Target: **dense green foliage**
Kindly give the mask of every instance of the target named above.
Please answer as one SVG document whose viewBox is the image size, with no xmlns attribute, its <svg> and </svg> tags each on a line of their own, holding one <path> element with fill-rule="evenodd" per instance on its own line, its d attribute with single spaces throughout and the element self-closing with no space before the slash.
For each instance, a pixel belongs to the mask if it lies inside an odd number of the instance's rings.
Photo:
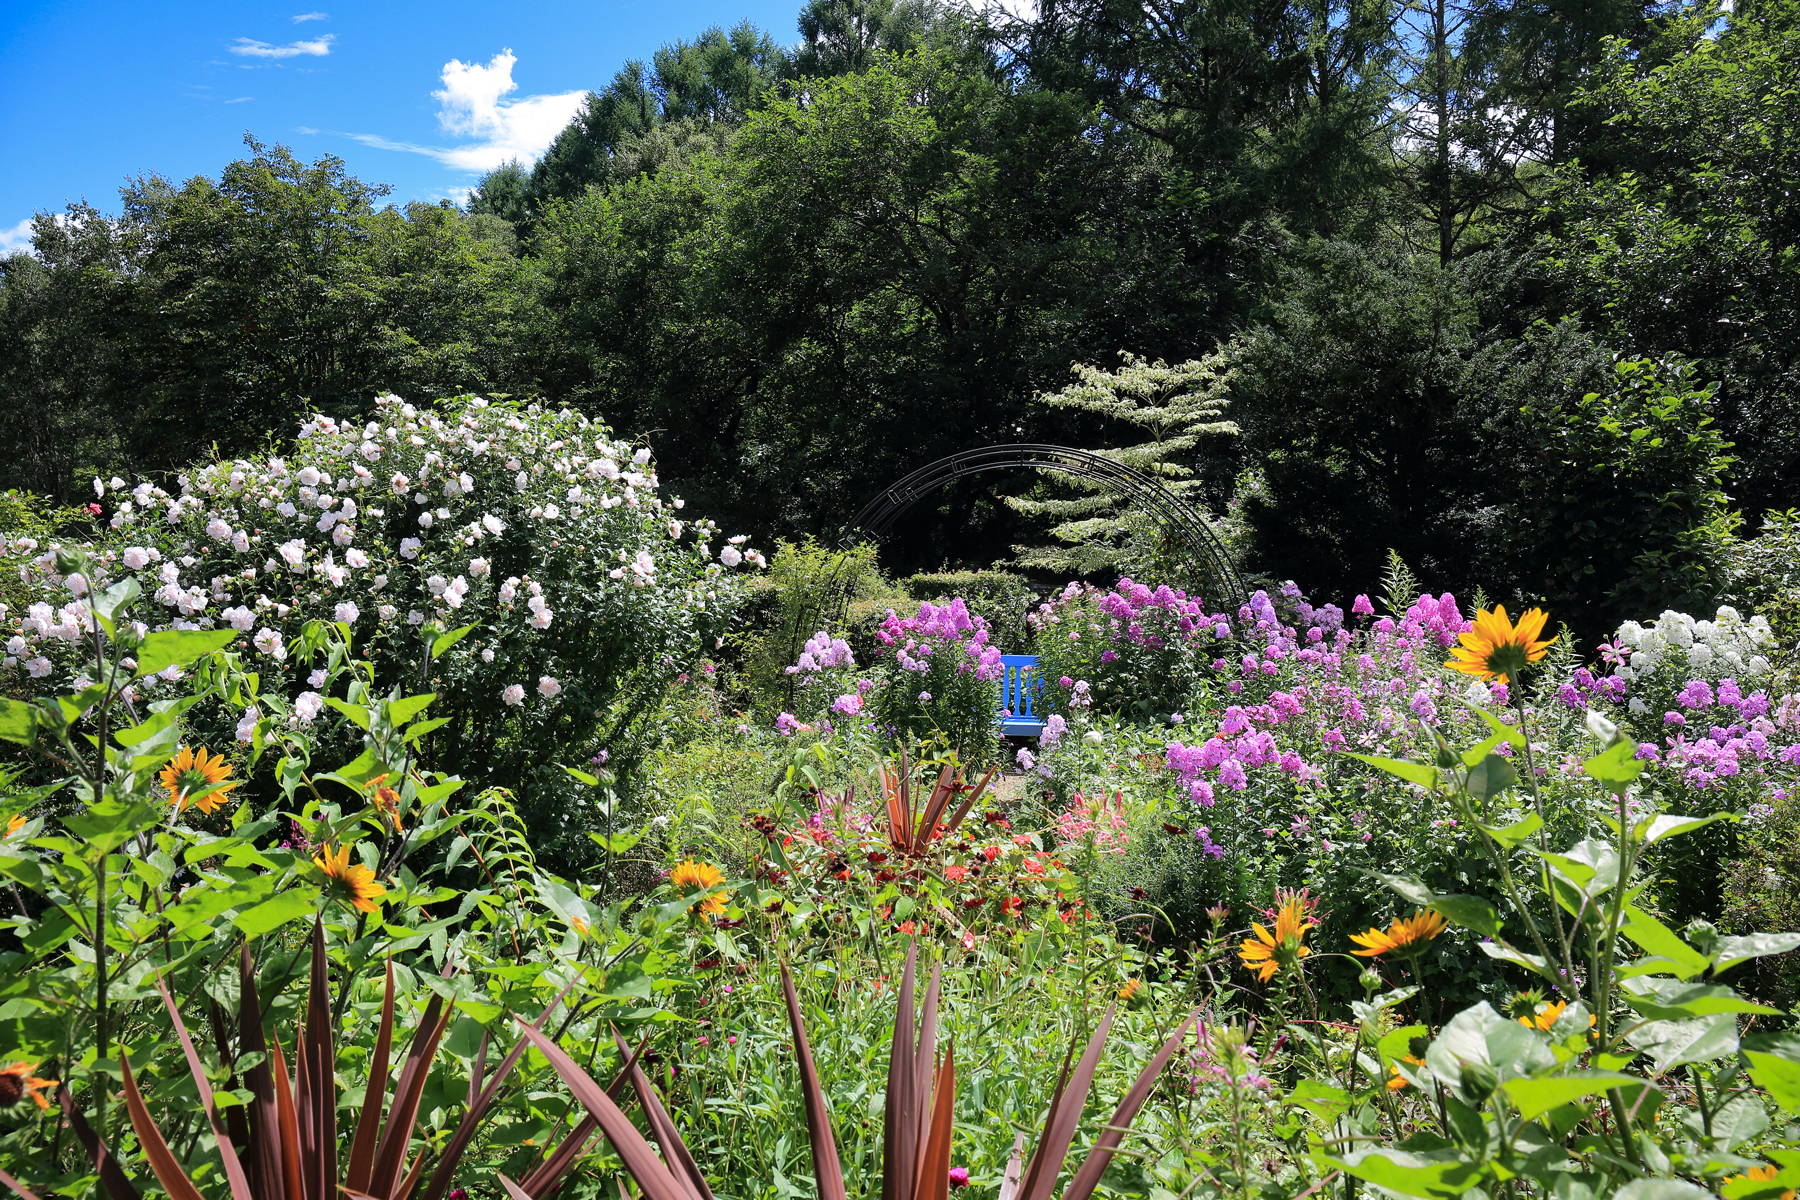
<svg viewBox="0 0 1800 1200">
<path fill-rule="evenodd" d="M 173 471 L 202 443 L 236 454 L 291 438 L 303 406 L 360 420 L 377 392 L 542 395 L 634 436 L 655 432 L 676 484 L 718 520 L 766 539 L 834 534 L 878 483 L 947 452 L 1004 440 L 1129 445 L 1132 432 L 1104 413 L 1032 404 L 1065 384 L 1072 364 L 1229 356 L 1236 439 L 1206 439 L 1176 455 L 1209 506 L 1223 509 L 1245 467 L 1261 472 L 1234 517 L 1247 570 L 1341 596 L 1398 547 L 1429 584 L 1564 601 L 1584 637 L 1618 616 L 1608 580 L 1502 548 L 1532 541 L 1559 507 L 1536 496 L 1544 421 L 1582 422 L 1579 398 L 1611 379 L 1611 362 L 1682 357 L 1711 392 L 1675 416 L 1689 438 L 1707 417 L 1731 451 L 1723 471 L 1678 460 L 1645 486 L 1661 495 L 1719 492 L 1750 520 L 1797 503 L 1792 157 L 1795 28 L 1792 6 L 1538 5 L 1519 0 L 1125 5 L 1102 0 L 1049 4 L 1029 23 L 920 0 L 811 0 L 792 48 L 747 25 L 673 42 L 597 91 L 540 162 L 508 164 L 484 179 L 467 208 L 380 205 L 383 189 L 259 143 L 214 179 L 131 181 L 115 218 L 86 207 L 37 221 L 34 252 L 0 263 L 0 422 L 15 447 L 0 482 L 72 502 L 92 474 Z M 1000 502 L 1046 498 L 1030 476 L 961 479 L 923 503 L 885 549 L 891 570 L 980 567 L 1045 537 L 1045 517 Z M 1714 548 L 1636 595 L 1648 607 L 1686 602 L 1722 579 Z M 1696 516 L 1667 505 L 1658 544 L 1690 537 Z"/>
</svg>

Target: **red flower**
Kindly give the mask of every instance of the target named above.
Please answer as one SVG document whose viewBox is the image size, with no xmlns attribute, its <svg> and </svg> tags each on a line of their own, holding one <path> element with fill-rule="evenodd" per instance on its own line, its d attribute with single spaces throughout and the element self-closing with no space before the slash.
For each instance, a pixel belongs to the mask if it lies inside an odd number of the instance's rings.
<svg viewBox="0 0 1800 1200">
<path fill-rule="evenodd" d="M 867 861 L 872 865 L 877 865 L 887 861 L 889 856 L 884 852 L 872 852 L 867 855 Z"/>
<path fill-rule="evenodd" d="M 908 935 L 915 934 L 917 930 L 915 922 L 909 920 L 901 923 L 899 926 L 899 932 Z"/>
<path fill-rule="evenodd" d="M 950 865 L 944 869 L 945 878 L 952 882 L 960 882 L 966 879 L 969 873 L 967 867 L 960 865 Z"/>
<path fill-rule="evenodd" d="M 1022 913 L 1023 901 L 1019 896 L 1011 896 L 1004 900 L 1001 906 L 1003 914 L 1009 916 L 1017 916 Z"/>
<path fill-rule="evenodd" d="M 996 845 L 983 846 L 980 852 L 987 862 L 991 863 L 995 861 L 999 855 L 1001 849 Z"/>
</svg>

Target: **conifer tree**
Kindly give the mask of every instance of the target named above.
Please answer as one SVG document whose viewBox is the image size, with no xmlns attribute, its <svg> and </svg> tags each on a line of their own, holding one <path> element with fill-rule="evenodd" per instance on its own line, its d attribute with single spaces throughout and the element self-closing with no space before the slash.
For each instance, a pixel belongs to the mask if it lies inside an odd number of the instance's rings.
<svg viewBox="0 0 1800 1200">
<path fill-rule="evenodd" d="M 1221 419 L 1229 403 L 1228 390 L 1235 372 L 1232 345 L 1213 354 L 1174 365 L 1121 351 L 1122 367 L 1112 373 L 1094 365 L 1076 364 L 1071 369 L 1077 381 L 1060 391 L 1034 397 L 1037 404 L 1089 413 L 1148 432 L 1148 441 L 1094 451 L 1106 458 L 1149 474 L 1178 496 L 1189 497 L 1201 484 L 1187 461 L 1203 436 L 1238 433 L 1236 423 Z M 1154 522 L 1104 485 L 1049 468 L 1044 473 L 1078 494 L 1051 498 L 1009 497 L 1006 503 L 1023 514 L 1055 519 L 1049 533 L 1059 545 L 1014 548 L 1019 566 L 1070 576 L 1085 576 L 1108 570 L 1128 570 L 1155 554 L 1160 532 Z"/>
</svg>

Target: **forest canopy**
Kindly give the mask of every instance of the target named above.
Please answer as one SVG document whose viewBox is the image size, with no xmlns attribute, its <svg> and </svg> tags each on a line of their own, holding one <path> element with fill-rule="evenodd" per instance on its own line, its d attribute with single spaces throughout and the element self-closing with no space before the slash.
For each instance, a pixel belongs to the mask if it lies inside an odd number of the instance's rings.
<svg viewBox="0 0 1800 1200">
<path fill-rule="evenodd" d="M 703 512 L 762 539 L 834 534 L 875 489 L 933 458 L 998 441 L 1044 441 L 1106 449 L 1142 438 L 1103 411 L 1038 402 L 1090 371 L 1227 354 L 1229 436 L 1199 437 L 1175 465 L 1201 504 L 1229 518 L 1246 570 L 1342 600 L 1398 550 L 1428 584 L 1556 603 L 1585 629 L 1719 592 L 1720 555 L 1768 511 L 1800 507 L 1800 206 L 1792 183 L 1800 115 L 1800 11 L 1791 3 L 1566 4 L 1558 0 L 1050 0 L 1030 22 L 931 0 L 808 0 L 793 45 L 749 25 L 699 31 L 599 85 L 538 163 L 511 163 L 482 178 L 466 205 L 387 203 L 387 188 L 256 139 L 215 177 L 131 179 L 114 214 L 83 205 L 36 217 L 32 250 L 0 262 L 0 486 L 76 503 L 97 475 L 172 475 L 209 450 L 231 457 L 285 444 L 308 412 L 361 421 L 378 394 L 515 396 L 567 407 L 660 446 L 665 478 Z M 1034 476 L 960 482 L 921 507 L 883 550 L 895 569 L 984 566 L 1044 540 L 1054 485 Z M 1637 534 L 1635 557 L 1597 564 L 1591 549 L 1623 529 Z"/>
</svg>

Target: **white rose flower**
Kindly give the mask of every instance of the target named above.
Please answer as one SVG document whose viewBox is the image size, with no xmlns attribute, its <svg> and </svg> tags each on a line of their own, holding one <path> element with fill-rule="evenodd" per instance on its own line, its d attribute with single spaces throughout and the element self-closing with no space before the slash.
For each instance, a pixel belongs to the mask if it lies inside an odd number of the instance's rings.
<svg viewBox="0 0 1800 1200">
<path fill-rule="evenodd" d="M 518 706 L 523 702 L 525 695 L 524 688 L 518 684 L 507 685 L 502 694 L 503 702 L 509 706 Z"/>
<path fill-rule="evenodd" d="M 334 618 L 338 623 L 353 624 L 359 619 L 360 611 L 356 604 L 347 601 L 337 604 L 334 611 Z"/>
<path fill-rule="evenodd" d="M 469 574 L 477 578 L 485 577 L 489 573 L 490 565 L 486 559 L 477 557 L 469 562 Z"/>
<path fill-rule="evenodd" d="M 324 707 L 322 696 L 312 690 L 301 693 L 296 699 L 294 709 L 296 717 L 301 725 L 310 725 Z"/>
<path fill-rule="evenodd" d="M 556 678 L 549 676 L 541 676 L 538 682 L 537 689 L 540 694 L 547 698 L 556 696 L 561 690 L 560 682 Z"/>
</svg>

